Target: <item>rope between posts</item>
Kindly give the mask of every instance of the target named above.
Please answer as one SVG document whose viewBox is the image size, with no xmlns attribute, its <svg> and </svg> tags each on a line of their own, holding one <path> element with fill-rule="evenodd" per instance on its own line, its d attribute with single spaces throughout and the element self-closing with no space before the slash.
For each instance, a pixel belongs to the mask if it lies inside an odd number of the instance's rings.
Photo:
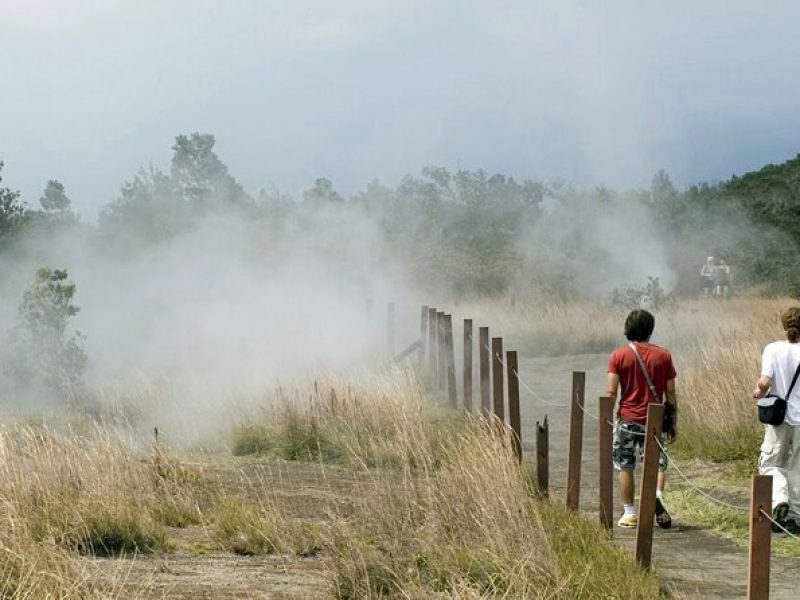
<svg viewBox="0 0 800 600">
<path fill-rule="evenodd" d="M 749 511 L 749 507 L 744 507 L 732 504 L 714 497 L 703 490 L 695 484 L 686 476 L 669 455 L 666 449 L 659 439 L 655 435 L 654 438 L 658 446 L 668 459 L 677 473 L 684 479 L 684 481 L 698 493 L 709 500 L 722 506 L 736 510 Z"/>
<path fill-rule="evenodd" d="M 522 387 L 537 400 L 542 403 L 555 407 L 562 408 L 566 408 L 566 405 L 546 400 L 534 391 L 524 380 L 519 374 L 518 370 L 514 369 L 513 371 Z M 502 365 L 507 368 L 507 364 L 501 355 L 496 357 Z M 491 353 L 493 353 L 492 348 L 486 344 L 482 345 Z"/>
</svg>

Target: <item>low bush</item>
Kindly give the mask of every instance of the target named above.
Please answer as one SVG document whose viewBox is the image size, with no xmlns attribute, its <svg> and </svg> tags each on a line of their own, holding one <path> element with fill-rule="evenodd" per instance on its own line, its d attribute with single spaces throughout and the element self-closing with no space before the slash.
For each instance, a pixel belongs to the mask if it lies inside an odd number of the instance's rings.
<svg viewBox="0 0 800 600">
<path fill-rule="evenodd" d="M 305 520 L 291 519 L 279 513 L 274 507 L 267 505 L 258 505 L 251 502 L 230 498 L 225 501 L 216 518 L 216 526 L 213 537 L 222 547 L 237 554 L 250 555 L 281 553 L 290 553 L 302 556 L 316 555 L 321 549 L 323 544 L 320 527 L 315 523 Z"/>
</svg>

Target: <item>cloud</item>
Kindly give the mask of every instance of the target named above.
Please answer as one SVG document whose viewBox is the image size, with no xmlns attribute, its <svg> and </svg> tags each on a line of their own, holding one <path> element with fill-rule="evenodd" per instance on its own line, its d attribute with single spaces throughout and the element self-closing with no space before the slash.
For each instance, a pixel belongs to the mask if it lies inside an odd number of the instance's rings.
<svg viewBox="0 0 800 600">
<path fill-rule="evenodd" d="M 782 133 L 800 127 L 800 79 L 784 76 L 800 67 L 800 39 L 793 30 L 800 5 L 778 1 L 756 4 L 713 1 L 652 6 L 634 2 L 565 2 L 293 1 L 226 3 L 193 0 L 78 2 L 5 0 L 0 25 L 0 78 L 8 83 L 0 100 L 0 137 L 8 181 L 16 180 L 28 199 L 36 198 L 48 177 L 63 179 L 81 211 L 91 216 L 141 164 L 166 160 L 173 135 L 198 129 L 215 133 L 233 172 L 252 190 L 272 182 L 295 193 L 319 176 L 327 176 L 348 194 L 376 176 L 391 181 L 428 163 L 489 169 L 521 176 L 560 176 L 583 184 L 646 185 L 652 173 L 663 166 L 679 185 L 724 176 L 793 155 L 793 142 Z"/>
</svg>

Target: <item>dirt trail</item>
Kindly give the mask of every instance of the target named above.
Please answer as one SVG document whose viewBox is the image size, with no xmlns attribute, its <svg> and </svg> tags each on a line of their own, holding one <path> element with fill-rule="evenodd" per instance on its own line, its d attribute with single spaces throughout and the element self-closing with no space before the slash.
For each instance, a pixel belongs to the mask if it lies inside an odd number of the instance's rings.
<svg viewBox="0 0 800 600">
<path fill-rule="evenodd" d="M 585 355 L 531 359 L 522 357 L 519 374 L 543 400 L 560 406 L 547 405 L 521 388 L 523 439 L 523 450 L 529 458 L 535 456 L 535 423 L 547 414 L 550 425 L 550 482 L 555 501 L 562 501 L 565 488 L 569 417 L 568 404 L 573 370 L 586 372 L 586 407 L 591 412 L 597 415 L 597 398 L 604 392 L 606 355 Z M 674 527 L 665 531 L 656 528 L 653 553 L 654 566 L 669 587 L 690 598 L 740 598 L 746 596 L 747 570 L 747 549 L 714 535 L 681 523 L 680 514 L 673 514 Z M 582 470 L 581 511 L 588 514 L 597 514 L 597 421 L 585 415 Z M 798 597 L 796 579 L 800 559 L 772 557 L 771 599 L 793 599 Z M 633 547 L 635 532 L 614 527 L 614 537 Z M 673 482 L 679 483 L 679 477 L 673 472 Z M 615 509 L 621 506 L 615 493 Z"/>
</svg>

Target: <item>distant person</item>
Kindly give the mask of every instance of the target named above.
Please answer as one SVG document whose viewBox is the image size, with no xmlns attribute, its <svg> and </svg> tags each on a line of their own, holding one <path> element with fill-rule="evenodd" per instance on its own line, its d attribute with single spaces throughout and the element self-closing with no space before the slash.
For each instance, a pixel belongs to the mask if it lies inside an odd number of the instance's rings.
<svg viewBox="0 0 800 600">
<path fill-rule="evenodd" d="M 729 296 L 731 280 L 731 273 L 730 266 L 721 258 L 715 268 L 715 288 L 717 297 L 725 298 Z"/>
<path fill-rule="evenodd" d="M 772 475 L 772 509 L 773 519 L 790 532 L 794 534 L 800 533 L 800 526 L 796 520 L 800 517 L 800 381 L 792 388 L 790 397 L 786 397 L 796 372 L 800 365 L 800 307 L 791 307 L 782 314 L 781 321 L 787 340 L 771 342 L 763 349 L 761 375 L 753 392 L 753 399 L 763 398 L 769 392 L 787 400 L 785 420 L 780 426 L 766 425 L 758 464 L 760 475 Z M 775 532 L 780 529 L 772 525 Z"/>
<path fill-rule="evenodd" d="M 643 447 L 648 404 L 652 402 L 663 402 L 665 397 L 673 410 L 677 408 L 675 389 L 676 374 L 670 352 L 649 342 L 655 323 L 655 318 L 649 311 L 639 309 L 631 312 L 625 320 L 624 333 L 630 343 L 613 351 L 608 362 L 607 395 L 616 398 L 618 389 L 621 389 L 614 429 L 613 452 L 614 467 L 618 472 L 618 480 L 624 512 L 618 522 L 619 527 L 634 527 L 638 524 L 637 513 L 634 503 L 634 473 L 638 451 Z M 661 528 L 671 527 L 671 518 L 664 503 L 663 492 L 666 480 L 667 455 L 660 451 L 657 486 L 656 521 Z M 670 431 L 664 432 L 672 438 L 676 436 L 674 418 Z M 639 363 L 640 358 L 647 374 Z M 648 379 L 652 382 L 652 392 Z"/>
<path fill-rule="evenodd" d="M 707 297 L 713 293 L 716 285 L 716 269 L 713 256 L 708 256 L 700 271 L 701 281 L 701 288 L 704 296 Z"/>
</svg>

